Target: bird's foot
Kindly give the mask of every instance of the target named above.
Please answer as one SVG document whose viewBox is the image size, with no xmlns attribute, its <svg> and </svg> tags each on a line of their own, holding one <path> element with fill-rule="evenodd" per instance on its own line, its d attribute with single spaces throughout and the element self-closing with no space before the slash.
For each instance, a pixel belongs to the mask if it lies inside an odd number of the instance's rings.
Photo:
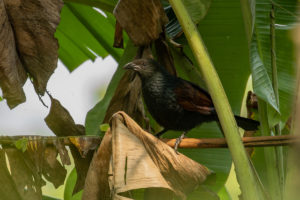
<svg viewBox="0 0 300 200">
<path fill-rule="evenodd" d="M 174 149 L 177 154 L 179 154 L 178 151 L 178 147 L 182 140 L 183 138 L 184 140 L 186 132 L 183 132 L 181 136 L 177 138 L 174 146 Z"/>
</svg>

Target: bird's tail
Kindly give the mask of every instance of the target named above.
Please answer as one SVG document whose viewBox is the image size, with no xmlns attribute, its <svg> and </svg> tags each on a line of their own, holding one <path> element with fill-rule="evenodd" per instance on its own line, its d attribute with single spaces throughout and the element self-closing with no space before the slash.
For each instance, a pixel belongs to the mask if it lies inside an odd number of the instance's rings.
<svg viewBox="0 0 300 200">
<path fill-rule="evenodd" d="M 235 118 L 237 122 L 237 125 L 247 131 L 251 131 L 258 130 L 258 126 L 261 124 L 259 122 L 251 119 L 245 118 L 238 116 L 235 115 Z"/>
</svg>

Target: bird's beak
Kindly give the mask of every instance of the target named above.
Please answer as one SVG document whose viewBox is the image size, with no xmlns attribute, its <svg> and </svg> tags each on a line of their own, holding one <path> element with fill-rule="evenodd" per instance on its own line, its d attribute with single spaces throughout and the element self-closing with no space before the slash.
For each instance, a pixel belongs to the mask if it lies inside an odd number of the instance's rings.
<svg viewBox="0 0 300 200">
<path fill-rule="evenodd" d="M 129 62 L 131 63 L 126 64 L 123 68 L 127 70 L 131 70 L 138 71 L 142 68 L 140 66 L 133 63 L 133 62 Z"/>
</svg>

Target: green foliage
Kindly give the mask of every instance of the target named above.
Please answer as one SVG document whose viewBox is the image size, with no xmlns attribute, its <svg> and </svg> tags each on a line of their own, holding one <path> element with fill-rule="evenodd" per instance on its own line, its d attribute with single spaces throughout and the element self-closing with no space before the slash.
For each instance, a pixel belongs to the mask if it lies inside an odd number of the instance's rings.
<svg viewBox="0 0 300 200">
<path fill-rule="evenodd" d="M 66 3 L 63 8 L 61 14 L 61 21 L 57 29 L 55 36 L 59 42 L 59 57 L 60 59 L 70 71 L 75 69 L 86 60 L 94 60 L 98 56 L 104 58 L 110 54 L 117 61 L 119 61 L 123 53 L 123 49 L 117 49 L 112 47 L 114 38 L 114 26 L 115 22 L 114 19 L 110 13 L 106 13 L 106 16 L 101 14 L 93 8 L 89 6 L 81 5 L 74 3 Z M 127 37 L 125 37 L 125 42 L 127 41 Z"/>
<path fill-rule="evenodd" d="M 28 139 L 27 138 L 24 138 L 17 140 L 15 143 L 16 148 L 22 151 L 23 152 L 25 152 L 27 149 Z"/>
<path fill-rule="evenodd" d="M 102 123 L 99 127 L 101 132 L 106 132 L 109 128 L 109 124 L 105 123 L 103 125 Z"/>
<path fill-rule="evenodd" d="M 77 174 L 75 168 L 71 171 L 71 172 L 66 181 L 65 186 L 64 196 L 64 200 L 81 200 L 82 195 L 82 191 L 79 192 L 73 195 L 73 191 L 77 178 Z"/>
<path fill-rule="evenodd" d="M 116 0 L 63 0 L 66 2 L 71 2 L 78 3 L 90 6 L 92 7 L 96 7 L 104 11 L 106 11 L 112 13 L 113 10 L 118 1 Z"/>
<path fill-rule="evenodd" d="M 273 49 L 276 54 L 276 64 L 278 76 L 279 102 L 279 106 L 277 105 L 271 80 L 272 80 L 271 55 L 270 26 L 270 14 L 272 3 L 272 1 L 266 0 L 256 0 L 256 9 L 252 11 L 251 15 L 255 21 L 254 26 L 249 29 L 254 29 L 251 44 L 251 63 L 253 79 L 253 88 L 255 93 L 263 100 L 270 105 L 273 110 L 268 108 L 268 115 L 270 126 L 274 126 L 279 120 L 283 125 L 291 115 L 291 109 L 295 84 L 295 78 L 293 45 L 289 33 L 293 26 L 297 21 L 297 0 L 290 0 L 286 1 L 282 0 L 274 1 L 275 21 L 275 49 Z M 275 115 L 274 110 L 278 112 L 281 116 Z"/>
<path fill-rule="evenodd" d="M 208 11 L 211 4 L 211 0 L 184 0 L 183 2 L 190 14 L 194 23 L 198 24 L 206 15 Z M 169 3 L 165 2 L 164 3 L 165 11 L 169 19 L 169 23 L 166 26 L 166 31 L 168 35 L 172 38 L 182 32 L 182 29 Z"/>
<path fill-rule="evenodd" d="M 55 198 L 43 195 L 42 198 L 42 200 L 61 200 L 56 198 Z"/>
</svg>

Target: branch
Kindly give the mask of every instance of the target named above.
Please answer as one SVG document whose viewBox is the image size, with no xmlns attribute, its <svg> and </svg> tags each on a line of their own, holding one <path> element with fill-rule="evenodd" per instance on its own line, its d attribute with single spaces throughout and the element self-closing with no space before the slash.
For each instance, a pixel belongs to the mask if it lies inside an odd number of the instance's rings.
<svg viewBox="0 0 300 200">
<path fill-rule="evenodd" d="M 100 145 L 101 138 L 97 136 L 71 136 L 67 137 L 45 136 L 27 135 L 25 136 L 0 136 L 0 144 L 3 146 L 8 146 L 15 145 L 16 141 L 23 139 L 27 139 L 28 143 L 34 142 L 35 143 L 40 143 L 51 146 L 56 144 L 56 141 L 59 140 L 63 144 L 67 146 L 72 145 L 71 139 L 85 140 L 84 141 L 92 140 Z M 278 146 L 282 146 L 293 145 L 300 142 L 300 138 L 292 135 L 283 135 L 281 136 L 268 136 L 246 137 L 242 138 L 243 143 L 245 147 L 257 147 Z M 178 148 L 228 148 L 225 138 L 186 138 L 182 140 Z M 175 147 L 174 146 L 176 139 L 160 139 L 164 142 L 171 147 Z"/>
</svg>

